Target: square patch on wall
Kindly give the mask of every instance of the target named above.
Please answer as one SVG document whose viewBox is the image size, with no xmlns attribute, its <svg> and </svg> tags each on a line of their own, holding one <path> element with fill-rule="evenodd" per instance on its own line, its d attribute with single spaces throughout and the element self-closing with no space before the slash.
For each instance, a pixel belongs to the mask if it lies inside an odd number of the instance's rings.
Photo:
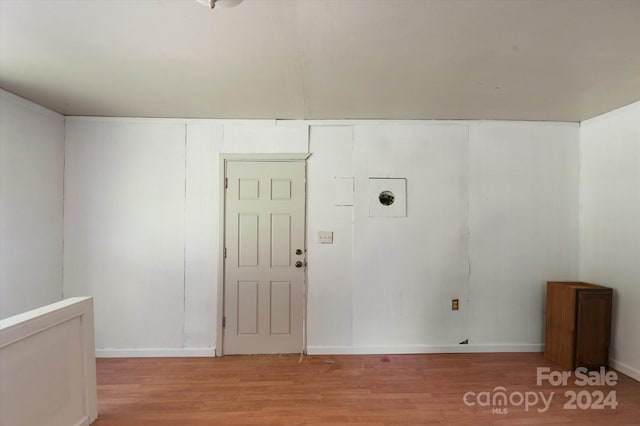
<svg viewBox="0 0 640 426">
<path fill-rule="evenodd" d="M 406 178 L 369 178 L 369 217 L 406 217 Z"/>
</svg>

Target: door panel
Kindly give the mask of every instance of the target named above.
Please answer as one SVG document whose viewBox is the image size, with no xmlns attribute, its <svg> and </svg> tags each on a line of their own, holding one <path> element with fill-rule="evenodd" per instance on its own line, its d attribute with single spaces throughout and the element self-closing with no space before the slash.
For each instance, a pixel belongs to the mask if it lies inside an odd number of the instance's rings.
<svg viewBox="0 0 640 426">
<path fill-rule="evenodd" d="M 255 179 L 244 179 L 240 178 L 238 184 L 239 188 L 239 192 L 238 199 L 243 200 L 255 200 L 259 199 L 259 180 Z"/>
<path fill-rule="evenodd" d="M 258 260 L 259 250 L 258 241 L 259 235 L 258 231 L 259 225 L 259 216 L 256 214 L 239 214 L 238 227 L 238 266 L 258 266 Z"/>
<path fill-rule="evenodd" d="M 225 244 L 227 255 L 225 261 L 223 354 L 274 353 L 295 353 L 303 351 L 303 316 L 305 264 L 305 161 L 229 161 L 226 165 L 227 188 L 225 194 Z M 295 266 L 298 261 L 302 263 L 301 267 Z M 301 254 L 295 253 L 300 248 Z"/>
<path fill-rule="evenodd" d="M 291 179 L 271 179 L 271 200 L 289 200 L 291 197 Z"/>
<path fill-rule="evenodd" d="M 286 334 L 290 333 L 291 309 L 291 282 L 271 282 L 271 334 Z"/>
<path fill-rule="evenodd" d="M 271 216 L 271 267 L 277 267 L 282 266 L 287 267 L 291 267 L 291 216 L 288 214 L 275 214 Z"/>
<path fill-rule="evenodd" d="M 256 334 L 258 330 L 258 282 L 239 281 L 237 289 L 238 293 L 237 302 L 237 312 L 238 334 Z"/>
</svg>

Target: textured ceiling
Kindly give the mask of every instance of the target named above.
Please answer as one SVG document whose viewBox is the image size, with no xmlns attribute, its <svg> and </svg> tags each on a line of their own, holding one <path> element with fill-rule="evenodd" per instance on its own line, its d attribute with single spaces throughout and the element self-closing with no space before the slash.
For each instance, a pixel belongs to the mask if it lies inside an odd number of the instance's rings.
<svg viewBox="0 0 640 426">
<path fill-rule="evenodd" d="M 211 10 L 192 0 L 0 0 L 0 87 L 67 115 L 218 118 L 346 119 L 499 119 L 580 121 L 640 99 L 640 0 L 496 0 L 246 0 L 236 8 Z"/>
</svg>

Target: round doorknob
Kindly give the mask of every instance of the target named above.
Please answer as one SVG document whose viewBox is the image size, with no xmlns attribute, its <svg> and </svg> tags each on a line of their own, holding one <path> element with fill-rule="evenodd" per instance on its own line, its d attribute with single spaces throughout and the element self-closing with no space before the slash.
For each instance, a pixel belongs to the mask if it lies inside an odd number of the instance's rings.
<svg viewBox="0 0 640 426">
<path fill-rule="evenodd" d="M 296 261 L 295 265 L 297 268 L 301 268 L 303 264 L 301 261 Z"/>
</svg>

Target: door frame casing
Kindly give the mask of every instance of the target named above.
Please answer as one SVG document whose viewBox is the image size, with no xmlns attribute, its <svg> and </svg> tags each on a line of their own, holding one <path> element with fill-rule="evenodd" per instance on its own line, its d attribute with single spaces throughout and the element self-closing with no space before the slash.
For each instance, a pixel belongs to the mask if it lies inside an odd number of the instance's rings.
<svg viewBox="0 0 640 426">
<path fill-rule="evenodd" d="M 224 307 L 225 263 L 224 251 L 226 240 L 226 191 L 225 182 L 227 175 L 227 164 L 230 162 L 293 162 L 306 161 L 311 155 L 311 153 L 221 153 L 219 156 L 219 180 L 218 185 L 220 197 L 219 210 L 219 237 L 218 270 L 217 313 L 216 337 L 215 356 L 224 356 L 223 344 L 224 331 L 223 329 Z M 306 352 L 306 311 L 307 290 L 306 268 L 305 267 L 304 290 L 303 323 L 303 344 L 304 352 Z M 305 233 L 304 238 L 306 251 L 306 218 L 307 194 L 306 171 L 305 172 Z"/>
</svg>

